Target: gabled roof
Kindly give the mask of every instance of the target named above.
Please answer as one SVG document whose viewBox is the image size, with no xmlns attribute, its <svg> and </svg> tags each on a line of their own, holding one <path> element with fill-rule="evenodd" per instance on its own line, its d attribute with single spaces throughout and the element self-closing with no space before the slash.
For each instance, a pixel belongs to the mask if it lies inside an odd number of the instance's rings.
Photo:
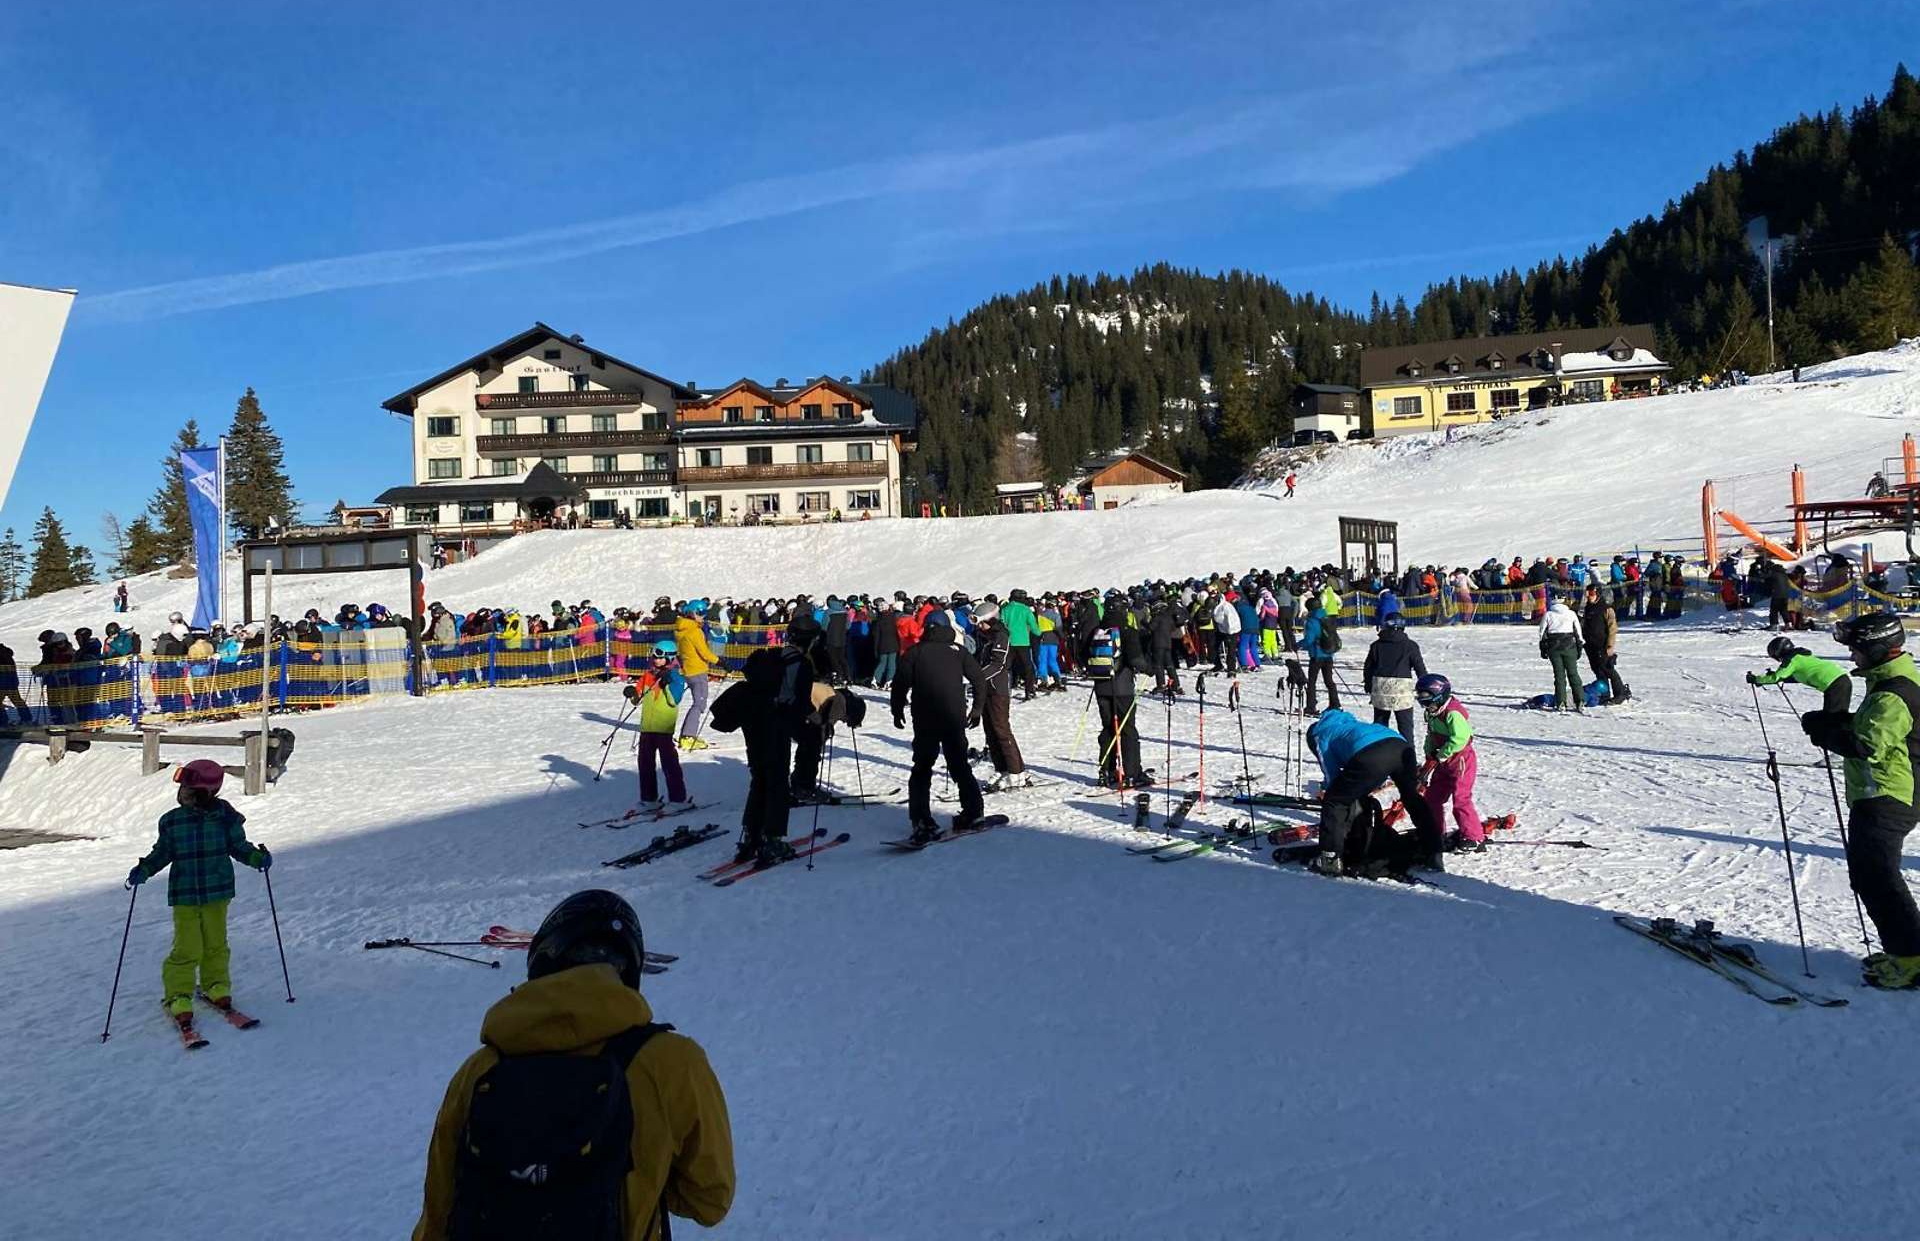
<svg viewBox="0 0 1920 1241">
<path fill-rule="evenodd" d="M 883 384 L 841 382 L 825 375 L 797 385 L 767 385 L 745 378 L 721 387 L 701 390 L 694 399 L 682 403 L 708 405 L 730 392 L 744 387 L 772 403 L 790 403 L 810 388 L 823 384 L 848 398 L 870 406 L 873 418 L 885 426 L 910 431 L 916 427 L 919 419 L 917 407 L 909 394 Z"/>
<path fill-rule="evenodd" d="M 1296 390 L 1304 390 L 1325 395 L 1357 395 L 1358 390 L 1344 385 L 1302 382 L 1295 385 Z"/>
<path fill-rule="evenodd" d="M 382 408 L 404 416 L 412 416 L 419 395 L 466 371 L 480 369 L 497 369 L 500 364 L 549 340 L 583 349 L 627 370 L 666 386 L 673 400 L 693 399 L 698 395 L 693 389 L 615 357 L 580 340 L 564 334 L 537 320 L 532 327 L 434 376 L 383 402 Z"/>
<path fill-rule="evenodd" d="M 1128 451 L 1092 458 L 1082 464 L 1082 471 L 1089 481 L 1104 471 L 1126 461 L 1136 461 L 1172 479 L 1184 482 L 1187 477 L 1186 473 L 1138 451 Z M 1088 485 L 1088 481 L 1083 481 L 1082 488 Z"/>
<path fill-rule="evenodd" d="M 562 475 L 543 462 L 538 462 L 523 475 L 406 485 L 391 488 L 376 497 L 376 504 L 391 505 L 458 502 L 469 500 L 520 500 L 542 498 L 564 498 L 584 496 L 587 490 L 583 485 Z"/>
<path fill-rule="evenodd" d="M 1361 387 L 1372 388 L 1408 382 L 1412 366 L 1422 367 L 1417 382 L 1443 382 L 1450 377 L 1444 366 L 1451 357 L 1462 362 L 1461 376 L 1492 372 L 1487 359 L 1497 355 L 1504 363 L 1498 375 L 1521 377 L 1551 373 L 1553 351 L 1567 354 L 1604 352 L 1617 347 L 1654 353 L 1654 329 L 1648 324 L 1590 328 L 1569 328 L 1519 335 L 1508 335 L 1365 349 L 1361 356 Z M 1652 363 L 1634 362 L 1634 369 L 1665 368 L 1665 363 L 1656 358 Z M 1441 358 L 1439 366 L 1426 366 L 1428 358 Z"/>
</svg>

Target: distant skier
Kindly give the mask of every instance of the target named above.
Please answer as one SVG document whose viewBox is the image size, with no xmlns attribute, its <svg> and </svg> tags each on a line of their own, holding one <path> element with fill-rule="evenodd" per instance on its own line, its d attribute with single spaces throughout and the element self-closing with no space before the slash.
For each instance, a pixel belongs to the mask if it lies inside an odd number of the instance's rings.
<svg viewBox="0 0 1920 1241">
<path fill-rule="evenodd" d="M 1582 632 L 1588 660 L 1597 680 L 1606 682 L 1610 688 L 1609 705 L 1624 703 L 1631 698 L 1630 689 L 1617 670 L 1617 616 L 1611 604 L 1603 597 L 1602 586 L 1590 583 L 1585 589 L 1585 601 L 1581 617 Z"/>
<path fill-rule="evenodd" d="M 1836 661 L 1815 656 L 1810 651 L 1795 645 L 1790 638 L 1782 634 L 1768 642 L 1767 653 L 1779 666 L 1767 673 L 1746 673 L 1747 684 L 1758 686 L 1766 686 L 1788 682 L 1804 685 L 1823 693 L 1823 710 L 1830 712 L 1847 712 L 1851 701 L 1851 680 L 1847 669 Z"/>
<path fill-rule="evenodd" d="M 1414 689 L 1428 723 L 1421 776 L 1426 804 L 1436 824 L 1441 823 L 1450 800 L 1457 831 L 1447 840 L 1457 851 L 1484 852 L 1485 830 L 1472 796 L 1477 777 L 1477 759 L 1468 712 L 1455 696 L 1449 678 L 1436 674 L 1423 674 Z"/>
<path fill-rule="evenodd" d="M 679 748 L 691 751 L 711 748 L 701 735 L 708 708 L 709 680 L 719 661 L 708 641 L 704 621 L 707 608 L 704 602 L 695 601 L 682 605 L 674 622 L 673 643 L 677 649 L 680 670 L 685 678 L 691 702 L 680 728 Z"/>
<path fill-rule="evenodd" d="M 1152 784 L 1142 765 L 1136 722 L 1136 672 L 1153 672 L 1141 648 L 1139 629 L 1120 592 L 1110 590 L 1103 601 L 1081 653 L 1082 664 L 1093 683 L 1093 695 L 1101 720 L 1099 784 L 1103 787 L 1119 789 L 1144 789 Z"/>
<path fill-rule="evenodd" d="M 1320 683 L 1326 686 L 1329 710 L 1339 710 L 1340 700 L 1333 678 L 1333 660 L 1341 645 L 1335 621 L 1324 613 L 1322 599 L 1310 596 L 1307 619 L 1301 634 L 1301 645 L 1309 656 L 1306 690 L 1306 715 L 1318 715 L 1317 694 Z"/>
<path fill-rule="evenodd" d="M 673 740 L 679 705 L 687 690 L 687 682 L 678 665 L 678 647 L 673 639 L 662 639 L 654 644 L 646 673 L 624 687 L 624 697 L 638 708 L 640 733 L 637 752 L 640 803 L 643 809 L 676 813 L 693 809 Z M 655 769 L 656 757 L 664 775 L 667 801 L 661 801 Z"/>
<path fill-rule="evenodd" d="M 412 1241 L 453 1241 L 471 1237 L 608 1238 L 648 1241 L 671 1236 L 669 1214 L 712 1228 L 728 1214 L 737 1185 L 726 1098 L 700 1045 L 659 1023 L 639 989 L 645 952 L 641 927 L 627 902 L 612 892 L 588 889 L 565 898 L 544 918 L 527 951 L 527 981 L 490 1007 L 480 1029 L 481 1044 L 451 1078 L 433 1126 L 425 1171 L 423 1203 Z"/>
<path fill-rule="evenodd" d="M 741 732 L 745 740 L 750 782 L 742 817 L 743 832 L 735 860 L 772 864 L 794 855 L 785 840 L 791 805 L 789 787 L 794 733 L 811 710 L 812 666 L 802 653 L 788 646 L 761 648 L 745 661 L 742 678 L 713 700 L 712 727 L 721 732 Z"/>
<path fill-rule="evenodd" d="M 1902 874 L 1903 842 L 1920 819 L 1915 802 L 1915 755 L 1920 752 L 1920 671 L 1904 652 L 1905 630 L 1898 614 L 1882 611 L 1839 622 L 1834 636 L 1852 652 L 1857 675 L 1867 687 L 1858 712 L 1818 710 L 1802 716 L 1803 729 L 1816 746 L 1843 757 L 1849 806 L 1847 856 L 1850 883 L 1880 935 L 1883 951 L 1870 954 L 1862 964 L 1867 984 L 1888 989 L 1920 988 L 1920 912 Z"/>
<path fill-rule="evenodd" d="M 1580 630 L 1578 620 L 1562 599 L 1555 596 L 1538 628 L 1539 654 L 1550 662 L 1554 681 L 1555 710 L 1581 710 L 1581 679 L 1578 672 L 1578 659 L 1580 651 Z"/>
<path fill-rule="evenodd" d="M 1436 872 L 1444 870 L 1442 831 L 1418 785 L 1418 766 L 1413 747 L 1395 732 L 1381 725 L 1363 724 L 1345 711 L 1330 708 L 1307 731 L 1306 744 L 1321 764 L 1323 776 L 1319 833 L 1319 854 L 1310 865 L 1321 874 L 1338 875 L 1344 872 L 1342 857 L 1349 828 L 1365 810 L 1363 803 L 1382 785 L 1391 781 L 1415 826 L 1415 837 L 1423 853 L 1422 868 Z"/>
<path fill-rule="evenodd" d="M 1291 469 L 1286 475 L 1284 480 L 1285 494 L 1283 498 L 1290 499 L 1295 497 L 1297 476 Z"/>
<path fill-rule="evenodd" d="M 979 723 L 986 694 L 985 678 L 976 659 L 957 644 L 949 615 L 937 609 L 926 615 L 922 639 L 901 660 L 890 697 L 894 726 L 904 730 L 909 704 L 913 714 L 912 763 L 908 786 L 911 839 L 916 844 L 929 843 L 941 834 L 931 810 L 932 769 L 935 758 L 943 756 L 960 795 L 961 811 L 953 820 L 955 830 L 965 830 L 985 814 L 981 788 L 969 765 L 966 730 Z M 971 709 L 966 705 L 965 686 L 972 686 L 974 701 Z"/>
<path fill-rule="evenodd" d="M 986 748 L 997 774 L 986 790 L 996 792 L 1026 787 L 1032 783 L 1011 726 L 1011 681 L 1008 631 L 1000 619 L 1000 609 L 992 603 L 982 603 L 973 613 L 976 662 L 981 666 L 985 688 L 984 703 L 977 708 L 985 728 Z"/>
<path fill-rule="evenodd" d="M 1392 720 L 1400 733 L 1409 743 L 1413 743 L 1413 710 L 1416 700 L 1416 679 L 1427 677 L 1427 670 L 1419 645 L 1406 635 L 1403 615 L 1397 611 L 1383 619 L 1378 637 L 1370 646 L 1363 665 L 1363 690 L 1369 695 L 1373 708 L 1373 723 L 1384 726 Z"/>
<path fill-rule="evenodd" d="M 232 860 L 265 872 L 273 862 L 266 847 L 246 841 L 243 833 L 244 817 L 218 795 L 225 777 L 221 765 L 209 759 L 196 759 L 174 770 L 178 805 L 161 817 L 155 847 L 128 872 L 127 885 L 135 888 L 170 866 L 167 901 L 172 910 L 173 944 L 161 970 L 166 1005 L 178 1025 L 190 1031 L 196 990 L 218 1009 L 232 1008 L 227 913 L 235 892 Z"/>
</svg>

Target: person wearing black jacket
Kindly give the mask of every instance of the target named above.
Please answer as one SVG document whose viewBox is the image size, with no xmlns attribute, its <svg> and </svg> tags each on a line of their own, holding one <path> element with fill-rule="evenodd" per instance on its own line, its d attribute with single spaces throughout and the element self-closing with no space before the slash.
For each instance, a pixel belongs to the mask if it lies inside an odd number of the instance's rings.
<svg viewBox="0 0 1920 1241">
<path fill-rule="evenodd" d="M 901 659 L 890 697 L 894 726 L 904 730 L 909 702 L 913 713 L 912 766 L 908 786 L 911 840 L 921 845 L 937 838 L 941 832 L 931 813 L 932 768 L 936 756 L 943 756 L 960 795 L 961 811 L 953 820 L 954 830 L 965 830 L 985 814 L 981 788 L 969 766 L 966 730 L 977 723 L 988 691 L 982 669 L 972 654 L 957 645 L 948 613 L 937 609 L 927 614 L 923 636 Z M 974 704 L 970 710 L 964 693 L 967 685 L 973 688 Z"/>
<path fill-rule="evenodd" d="M 1010 633 L 1000 620 L 997 605 L 984 602 L 973 611 L 975 655 L 983 674 L 985 693 L 979 711 L 985 730 L 987 752 L 998 774 L 987 790 L 996 792 L 1025 787 L 1031 783 L 1010 720 L 1011 686 Z"/>
<path fill-rule="evenodd" d="M 1135 673 L 1152 673 L 1153 669 L 1142 650 L 1138 625 L 1118 591 L 1111 591 L 1104 601 L 1104 608 L 1082 648 L 1082 662 L 1094 684 L 1093 691 L 1101 722 L 1099 783 L 1104 787 L 1137 789 L 1151 787 L 1152 781 L 1143 770 L 1135 718 L 1136 696 Z"/>
<path fill-rule="evenodd" d="M 1414 742 L 1414 689 L 1416 678 L 1427 676 L 1427 670 L 1420 648 L 1405 632 L 1403 617 L 1396 613 L 1383 621 L 1378 637 L 1370 646 L 1363 665 L 1363 688 L 1373 704 L 1373 723 L 1384 726 L 1391 717 L 1402 736 L 1410 743 Z"/>
<path fill-rule="evenodd" d="M 1769 597 L 1769 631 L 1777 630 L 1784 626 L 1791 626 L 1788 611 L 1790 601 L 1791 587 L 1787 568 L 1780 562 L 1767 557 L 1764 561 L 1765 569 L 1763 578 Z"/>
<path fill-rule="evenodd" d="M 754 859 L 766 865 L 794 855 L 785 839 L 791 802 L 789 787 L 793 737 L 815 711 L 812 699 L 813 668 L 802 652 L 786 646 L 761 648 L 748 658 L 743 668 L 743 677 L 715 699 L 711 709 L 711 724 L 718 732 L 742 732 L 746 743 L 750 783 L 742 820 L 743 835 L 736 856 L 739 861 Z"/>
<path fill-rule="evenodd" d="M 883 600 L 872 619 L 872 630 L 875 659 L 873 678 L 874 687 L 885 690 L 890 686 L 896 672 L 900 650 L 900 640 L 897 624 L 899 616 L 894 600 Z"/>
<path fill-rule="evenodd" d="M 831 683 L 836 686 L 846 685 L 851 680 L 847 657 L 849 615 L 847 607 L 836 597 L 830 597 L 827 602 L 827 616 L 822 647 L 822 653 L 826 661 Z"/>
<path fill-rule="evenodd" d="M 1175 636 L 1179 629 L 1171 601 L 1161 596 L 1154 602 L 1147 627 L 1156 692 L 1178 697 L 1182 692 L 1174 650 Z"/>
</svg>

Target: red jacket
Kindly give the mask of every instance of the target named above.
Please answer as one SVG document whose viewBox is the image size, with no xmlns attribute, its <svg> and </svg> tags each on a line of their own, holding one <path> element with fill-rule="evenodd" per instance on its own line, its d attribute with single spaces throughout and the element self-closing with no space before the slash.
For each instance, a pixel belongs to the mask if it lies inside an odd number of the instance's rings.
<svg viewBox="0 0 1920 1241">
<path fill-rule="evenodd" d="M 902 614 L 895 619 L 896 631 L 899 639 L 900 653 L 903 655 L 914 647 L 923 635 L 923 624 L 917 616 Z"/>
</svg>

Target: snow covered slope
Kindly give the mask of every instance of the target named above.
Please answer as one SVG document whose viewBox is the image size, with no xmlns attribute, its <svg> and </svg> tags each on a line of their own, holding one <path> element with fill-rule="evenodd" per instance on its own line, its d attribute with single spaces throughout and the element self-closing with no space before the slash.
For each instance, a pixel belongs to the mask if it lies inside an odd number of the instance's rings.
<svg viewBox="0 0 1920 1241">
<path fill-rule="evenodd" d="M 429 577 L 429 595 L 457 608 L 516 605 L 545 610 L 552 599 L 648 604 L 657 594 L 751 597 L 798 592 L 1004 590 L 1011 586 L 1079 586 L 1333 560 L 1337 554 L 1336 515 L 1399 519 L 1404 558 L 1475 565 L 1488 556 L 1603 554 L 1634 548 L 1699 549 L 1699 485 L 1718 477 L 1720 503 L 1757 522 L 1782 517 L 1793 463 L 1808 469 L 1812 497 L 1856 495 L 1883 459 L 1898 456 L 1902 433 L 1920 427 L 1920 342 L 1808 369 L 1801 384 L 1758 381 L 1744 388 L 1538 412 L 1444 436 L 1423 435 L 1342 447 L 1303 469 L 1295 501 L 1268 490 L 1195 493 L 1111 511 L 782 528 L 556 532 L 526 536 Z M 17 648 L 43 628 L 101 627 L 110 618 L 108 586 L 0 606 L 0 638 Z M 284 579 L 277 585 L 276 612 L 291 616 L 313 605 L 332 612 L 345 588 L 359 601 L 404 602 L 404 573 Z M 191 609 L 193 584 L 150 575 L 131 584 L 138 628 L 157 632 L 169 611 Z"/>
</svg>

